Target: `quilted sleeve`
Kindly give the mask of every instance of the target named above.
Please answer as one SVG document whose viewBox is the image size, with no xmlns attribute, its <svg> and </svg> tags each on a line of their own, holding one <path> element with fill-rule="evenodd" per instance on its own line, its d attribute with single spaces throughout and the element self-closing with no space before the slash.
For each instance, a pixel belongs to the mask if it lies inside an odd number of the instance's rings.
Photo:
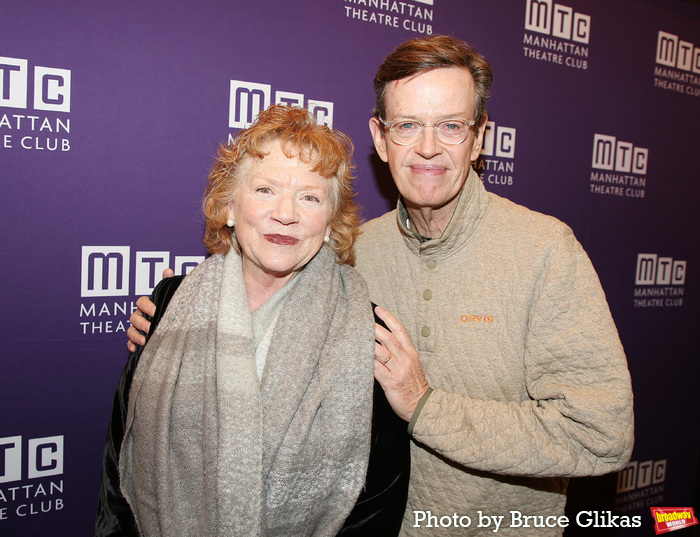
<svg viewBox="0 0 700 537">
<path fill-rule="evenodd" d="M 412 434 L 414 439 L 453 461 L 472 469 L 505 474 L 548 477 L 598 475 L 618 470 L 628 462 L 633 446 L 633 404 L 630 378 L 623 349 L 597 276 L 588 257 L 570 232 L 553 247 L 544 265 L 531 306 L 523 356 L 526 388 L 529 400 L 511 402 L 480 400 L 438 389 L 431 394 L 413 425 Z"/>
</svg>

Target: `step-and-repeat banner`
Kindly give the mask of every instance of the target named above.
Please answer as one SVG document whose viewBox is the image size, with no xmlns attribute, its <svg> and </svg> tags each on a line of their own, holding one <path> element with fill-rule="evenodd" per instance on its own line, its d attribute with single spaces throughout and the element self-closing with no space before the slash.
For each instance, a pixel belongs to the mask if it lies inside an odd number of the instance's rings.
<svg viewBox="0 0 700 537">
<path fill-rule="evenodd" d="M 358 198 L 367 220 L 395 207 L 396 193 L 386 166 L 375 156 L 367 124 L 374 101 L 372 81 L 377 66 L 395 46 L 411 37 L 447 33 L 470 42 L 489 59 L 495 72 L 486 142 L 476 169 L 489 190 L 536 210 L 557 216 L 572 227 L 596 266 L 627 353 L 635 391 L 636 443 L 631 463 L 622 473 L 571 482 L 566 535 L 652 535 L 651 507 L 697 507 L 700 445 L 697 327 L 700 323 L 698 223 L 700 135 L 700 20 L 687 3 L 637 0 L 372 0 L 202 1 L 10 0 L 3 3 L 0 18 L 0 308 L 0 535 L 82 536 L 92 532 L 100 479 L 102 448 L 115 385 L 127 357 L 125 332 L 137 298 L 151 291 L 166 266 L 184 274 L 205 257 L 200 199 L 219 144 L 233 137 L 270 103 L 283 102 L 309 107 L 319 120 L 352 136 L 356 146 Z M 624 518 L 641 521 L 641 528 L 617 528 Z"/>
</svg>

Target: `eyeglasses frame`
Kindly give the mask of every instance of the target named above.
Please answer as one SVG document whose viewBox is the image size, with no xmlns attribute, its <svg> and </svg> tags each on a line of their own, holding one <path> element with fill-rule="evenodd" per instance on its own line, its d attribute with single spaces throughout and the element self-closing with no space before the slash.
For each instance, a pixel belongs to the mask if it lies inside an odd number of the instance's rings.
<svg viewBox="0 0 700 537">
<path fill-rule="evenodd" d="M 378 116 L 377 119 L 385 128 L 388 128 L 389 136 L 394 143 L 401 146 L 408 146 L 420 142 L 423 138 L 426 127 L 433 127 L 434 129 L 439 125 L 446 122 L 455 121 L 459 121 L 465 123 L 467 127 L 467 134 L 460 142 L 451 142 L 443 140 L 436 131 L 435 136 L 438 141 L 447 145 L 458 145 L 465 142 L 469 135 L 469 130 L 476 124 L 475 120 L 466 121 L 458 118 L 450 118 L 434 123 L 425 123 L 417 120 L 405 119 L 400 119 L 390 122 L 385 120 Z M 400 142 L 395 139 L 392 134 L 392 130 L 393 126 L 402 122 L 412 122 L 421 125 L 421 132 L 419 137 L 415 140 L 411 142 Z"/>
</svg>

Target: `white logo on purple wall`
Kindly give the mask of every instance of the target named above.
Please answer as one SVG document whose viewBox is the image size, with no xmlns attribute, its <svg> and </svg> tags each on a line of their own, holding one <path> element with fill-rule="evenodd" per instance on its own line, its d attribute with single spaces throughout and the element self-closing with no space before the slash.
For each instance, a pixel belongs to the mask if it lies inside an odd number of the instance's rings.
<svg viewBox="0 0 700 537">
<path fill-rule="evenodd" d="M 525 31 L 523 38 L 523 53 L 526 58 L 583 70 L 588 70 L 589 45 L 591 30 L 591 16 L 574 11 L 571 7 L 555 3 L 551 0 L 526 0 Z"/>
<path fill-rule="evenodd" d="M 700 47 L 689 41 L 685 41 L 677 35 L 666 32 L 658 31 L 654 73 L 654 87 L 694 96 L 700 98 L 700 57 Z"/>
<path fill-rule="evenodd" d="M 0 109 L 0 148 L 7 150 L 56 151 L 67 152 L 71 149 L 69 136 L 71 127 L 70 117 L 65 115 L 71 111 L 71 71 L 66 69 L 31 65 L 28 59 L 0 57 L 0 107 L 12 109 L 3 113 Z"/>
<path fill-rule="evenodd" d="M 33 95 L 33 109 L 37 110 L 57 112 L 70 112 L 71 102 L 71 70 L 48 67 L 35 66 L 32 71 L 34 84 Z M 24 59 L 5 57 L 0 57 L 0 107 L 27 109 L 29 101 L 29 80 L 30 72 L 28 60 Z"/>
<path fill-rule="evenodd" d="M 514 167 L 516 132 L 515 128 L 498 125 L 492 121 L 488 121 L 484 128 L 484 134 L 482 147 L 479 158 L 474 167 L 484 183 L 495 185 L 512 186 L 514 181 Z"/>
<path fill-rule="evenodd" d="M 400 29 L 424 35 L 433 35 L 432 23 L 434 15 L 432 7 L 434 4 L 433 0 L 413 0 L 414 3 L 392 0 L 343 0 L 342 3 L 346 18 L 353 20 L 361 24 L 368 24 L 384 29 Z M 432 8 L 423 7 L 415 4 L 421 4 Z"/>
<path fill-rule="evenodd" d="M 643 199 L 646 194 L 646 188 L 649 153 L 648 148 L 639 147 L 630 142 L 621 140 L 614 136 L 596 133 L 594 137 L 590 179 L 590 192 L 594 194 Z"/>
<path fill-rule="evenodd" d="M 616 139 L 616 137 L 602 134 L 594 134 L 594 141 L 592 167 L 596 169 L 611 170 L 632 173 L 639 175 L 646 175 L 649 151 L 647 148 L 635 147 L 632 143 Z"/>
<path fill-rule="evenodd" d="M 684 285 L 687 265 L 687 261 L 683 260 L 675 260 L 670 257 L 661 257 L 656 254 L 642 253 L 638 254 L 635 283 L 637 285 Z"/>
<path fill-rule="evenodd" d="M 590 37 L 591 17 L 574 11 L 571 7 L 554 3 L 550 0 L 527 0 L 526 7 L 526 14 L 525 29 L 531 31 L 588 45 Z"/>
<path fill-rule="evenodd" d="M 640 253 L 637 257 L 635 276 L 635 287 L 633 293 L 633 303 L 635 308 L 683 307 L 684 303 L 684 287 L 686 279 L 687 260 L 680 260 L 651 253 Z"/>
<path fill-rule="evenodd" d="M 235 80 L 230 80 L 229 127 L 239 129 L 248 128 L 255 120 L 260 113 L 272 104 L 272 86 L 268 84 Z M 317 123 L 332 128 L 333 124 L 333 102 L 308 99 L 306 107 L 315 118 Z M 305 98 L 304 94 L 279 90 L 275 92 L 274 104 L 285 104 L 289 106 L 304 107 Z"/>
<path fill-rule="evenodd" d="M 696 47 L 692 42 L 685 41 L 681 39 L 677 35 L 661 31 L 659 31 L 657 40 L 656 63 L 666 66 L 696 73 L 700 73 L 700 47 Z"/>
<path fill-rule="evenodd" d="M 127 296 L 129 292 L 130 246 L 82 246 L 81 275 L 81 297 Z"/>
<path fill-rule="evenodd" d="M 132 294 L 131 285 L 131 248 L 127 246 L 82 246 L 81 273 L 81 297 L 96 297 L 127 296 Z M 135 251 L 134 256 L 134 285 L 133 294 L 140 295 L 148 295 L 160 280 L 164 269 L 170 267 L 171 255 L 169 251 Z M 175 256 L 173 269 L 176 274 L 187 274 L 196 266 L 204 260 L 204 256 Z"/>
<path fill-rule="evenodd" d="M 63 474 L 64 442 L 63 436 L 57 436 L 27 439 L 27 454 L 23 456 L 22 436 L 17 436 L 0 438 L 0 483 L 14 482 L 22 480 L 22 474 L 23 464 L 25 464 L 28 479 L 35 479 Z"/>
</svg>

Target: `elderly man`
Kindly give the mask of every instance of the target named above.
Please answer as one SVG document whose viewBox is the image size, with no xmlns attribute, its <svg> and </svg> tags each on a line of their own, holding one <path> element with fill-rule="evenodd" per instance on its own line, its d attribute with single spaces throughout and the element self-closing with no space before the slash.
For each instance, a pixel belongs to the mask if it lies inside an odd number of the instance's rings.
<svg viewBox="0 0 700 537">
<path fill-rule="evenodd" d="M 388 164 L 401 196 L 397 209 L 363 225 L 357 248 L 357 267 L 368 282 L 371 295 L 390 331 L 376 326 L 376 374 L 394 411 L 406 421 L 413 439 L 410 491 L 401 535 L 498 535 L 536 536 L 561 535 L 567 523 L 563 517 L 568 477 L 605 474 L 624 467 L 631 453 L 633 441 L 632 391 L 625 356 L 594 268 L 569 228 L 554 218 L 539 214 L 487 192 L 470 164 L 479 157 L 487 119 L 485 104 L 492 76 L 489 64 L 466 43 L 444 35 L 407 41 L 388 56 L 375 76 L 376 108 L 369 125 L 379 157 Z M 139 329 L 148 327 L 135 314 L 131 319 Z M 143 342 L 135 329 L 128 333 L 135 342 Z M 138 304 L 152 309 L 143 298 Z"/>
<path fill-rule="evenodd" d="M 485 102 L 492 77 L 489 64 L 466 43 L 443 35 L 406 42 L 391 53 L 380 67 L 374 81 L 377 101 L 370 127 L 378 156 L 388 164 L 401 197 L 396 210 L 363 225 L 357 248 L 357 267 L 368 282 L 372 299 L 388 311 L 378 312 L 392 332 L 376 327 L 376 375 L 396 413 L 407 421 L 412 440 L 412 474 L 402 536 L 492 534 L 498 524 L 499 535 L 561 535 L 566 523 L 563 516 L 568 477 L 597 475 L 618 470 L 628 462 L 633 442 L 632 392 L 625 356 L 598 279 L 588 257 L 565 224 L 487 192 L 471 164 L 480 154 L 486 120 Z"/>
</svg>

